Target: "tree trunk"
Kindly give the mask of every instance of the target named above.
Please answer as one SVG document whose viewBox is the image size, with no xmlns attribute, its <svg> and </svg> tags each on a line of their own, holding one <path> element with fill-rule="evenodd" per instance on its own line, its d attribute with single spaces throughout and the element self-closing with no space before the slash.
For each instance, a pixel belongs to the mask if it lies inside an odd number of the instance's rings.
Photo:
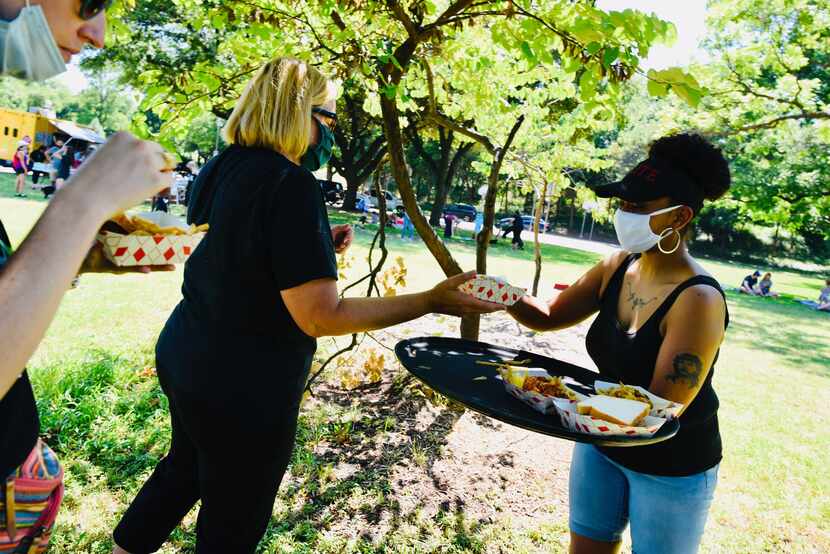
<svg viewBox="0 0 830 554">
<path fill-rule="evenodd" d="M 345 191 L 342 209 L 349 211 L 354 211 L 356 208 L 356 198 L 360 183 L 349 181 L 347 181 L 347 186 Z"/>
<path fill-rule="evenodd" d="M 438 226 L 446 204 L 446 200 L 449 190 L 449 185 L 447 182 L 447 168 L 442 168 L 441 172 L 437 175 L 437 179 L 435 196 L 429 220 L 430 225 L 434 226 Z"/>
<path fill-rule="evenodd" d="M 398 111 L 395 99 L 381 95 L 380 102 L 383 119 L 384 130 L 387 140 L 391 171 L 396 182 L 405 208 L 415 228 L 431 253 L 447 276 L 451 276 L 462 272 L 461 268 L 450 252 L 434 231 L 418 206 L 406 164 Z"/>
<path fill-rule="evenodd" d="M 495 208 L 498 189 L 498 178 L 504 157 L 509 149 L 515 136 L 524 120 L 524 114 L 516 121 L 502 149 L 495 150 L 488 181 L 487 190 L 485 195 L 483 227 L 476 237 L 476 272 L 483 275 L 487 273 L 487 255 L 495 219 Z M 470 335 L 463 334 L 465 330 L 465 323 L 462 319 L 462 337 L 477 340 L 480 326 L 480 316 L 471 316 L 466 325 L 466 330 Z"/>
<path fill-rule="evenodd" d="M 539 238 L 539 233 L 540 221 L 545 201 L 546 184 L 543 184 L 543 188 L 536 203 L 534 214 L 534 222 L 533 226 L 534 238 L 535 264 L 535 271 L 532 290 L 532 295 L 537 296 L 542 267 L 542 263 L 541 246 Z"/>
<path fill-rule="evenodd" d="M 461 160 L 471 148 L 474 143 L 465 143 L 458 148 L 446 171 L 443 171 L 437 190 L 434 204 L 430 219 L 430 223 L 433 225 L 438 225 L 438 219 L 443 214 L 454 179 L 457 167 Z"/>
<path fill-rule="evenodd" d="M 440 208 L 439 214 L 443 212 L 446 205 L 451 188 L 459 165 L 463 159 L 473 146 L 473 142 L 468 142 L 460 145 L 453 156 L 445 173 L 443 186 L 439 187 L 439 195 L 436 199 L 436 203 L 434 209 Z"/>
<path fill-rule="evenodd" d="M 568 234 L 571 234 L 573 228 L 575 215 L 575 203 L 576 201 L 575 196 L 570 198 L 570 208 L 568 228 Z"/>
</svg>

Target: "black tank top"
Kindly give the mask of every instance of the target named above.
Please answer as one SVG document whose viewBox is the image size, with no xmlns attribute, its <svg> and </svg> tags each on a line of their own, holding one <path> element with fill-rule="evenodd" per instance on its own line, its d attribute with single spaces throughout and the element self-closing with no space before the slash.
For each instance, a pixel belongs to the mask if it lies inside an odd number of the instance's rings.
<svg viewBox="0 0 830 554">
<path fill-rule="evenodd" d="M 723 291 L 717 281 L 708 276 L 695 276 L 677 286 L 639 330 L 632 334 L 621 328 L 618 321 L 618 302 L 626 270 L 640 256 L 635 254 L 627 257 L 614 274 L 600 300 L 600 310 L 586 337 L 587 351 L 596 364 L 602 377 L 609 381 L 649 387 L 652 379 L 658 355 L 663 339 L 660 330 L 661 322 L 681 293 L 691 286 L 706 285 L 714 287 L 723 295 Z M 680 430 L 672 439 L 653 445 L 637 447 L 605 447 L 599 448 L 605 455 L 626 468 L 643 473 L 667 476 L 685 476 L 702 472 L 718 464 L 723 456 L 717 417 L 718 399 L 712 385 L 714 361 L 703 386 L 680 418 Z M 729 317 L 727 312 L 725 326 L 728 326 Z"/>
</svg>

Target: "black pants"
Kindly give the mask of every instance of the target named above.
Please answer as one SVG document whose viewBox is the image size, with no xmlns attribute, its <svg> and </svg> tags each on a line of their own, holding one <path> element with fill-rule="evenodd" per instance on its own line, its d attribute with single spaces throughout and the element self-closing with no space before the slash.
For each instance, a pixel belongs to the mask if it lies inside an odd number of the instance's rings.
<svg viewBox="0 0 830 554">
<path fill-rule="evenodd" d="M 41 175 L 48 176 L 48 174 L 44 172 L 32 170 L 32 183 L 37 184 L 39 180 Z"/>
<path fill-rule="evenodd" d="M 198 516 L 196 553 L 201 554 L 246 554 L 254 552 L 267 527 L 281 480 L 290 460 L 296 429 L 298 406 L 280 412 L 272 425 L 248 420 L 245 429 L 240 429 L 234 414 L 224 413 L 222 403 L 211 395 L 195 398 L 178 392 L 165 380 L 160 367 L 159 375 L 165 394 L 169 397 L 172 427 L 172 441 L 169 453 L 161 460 L 120 521 L 113 534 L 116 543 L 132 554 L 143 554 L 157 551 L 182 519 L 200 499 L 201 505 Z"/>
<path fill-rule="evenodd" d="M 512 230 L 507 232 L 513 232 L 513 238 L 511 242 L 513 244 L 517 244 L 519 249 L 523 249 L 524 243 L 521 237 L 521 230 L 512 229 Z"/>
</svg>

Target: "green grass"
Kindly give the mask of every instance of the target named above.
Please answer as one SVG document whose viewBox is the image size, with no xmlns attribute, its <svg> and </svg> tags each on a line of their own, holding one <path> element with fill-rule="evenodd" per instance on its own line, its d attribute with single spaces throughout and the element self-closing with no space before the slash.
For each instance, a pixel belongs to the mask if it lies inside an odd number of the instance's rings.
<svg viewBox="0 0 830 554">
<path fill-rule="evenodd" d="M 830 459 L 827 446 L 830 442 L 830 315 L 813 312 L 787 299 L 752 298 L 730 293 L 728 299 L 732 322 L 716 368 L 715 382 L 721 401 L 720 420 L 726 451 L 702 552 L 830 552 Z M 55 553 L 106 553 L 112 548 L 109 535 L 116 520 L 170 443 L 165 398 L 151 372 L 155 338 L 180 296 L 181 268 L 175 272 L 145 276 L 83 276 L 80 288 L 67 293 L 55 322 L 29 365 L 37 395 L 44 437 L 56 448 L 66 468 L 67 495 L 53 541 Z M 391 392 L 357 402 L 352 394 L 329 394 L 304 408 L 289 477 L 282 487 L 261 551 L 302 553 L 410 552 L 566 552 L 568 522 L 539 513 L 538 528 L 528 530 L 511 524 L 509 509 L 492 523 L 469 517 L 462 506 L 449 505 L 430 515 L 418 507 L 406 510 L 391 486 L 393 468 L 429 466 L 442 455 L 444 437 L 459 415 L 442 407 L 433 433 L 416 433 L 403 417 L 414 401 L 413 396 L 394 386 Z M 599 259 L 596 255 L 545 245 L 541 297 L 550 294 L 553 282 L 571 282 Z M 409 291 L 431 286 L 441 278 L 436 265 L 421 243 L 402 242 L 396 235 L 389 238 L 390 255 L 406 258 Z M 504 276 L 517 285 L 530 286 L 533 274 L 532 252 L 516 252 L 503 242 L 492 247 L 489 273 Z M 34 200 L 0 199 L 0 213 L 15 244 L 20 242 L 45 204 Z M 783 293 L 814 298 L 821 282 L 818 275 L 776 271 L 775 284 Z M 162 552 L 192 552 L 195 520 L 192 512 Z M 710 261 L 703 262 L 724 284 L 736 284 L 754 268 Z M 351 256 L 355 259 L 351 275 L 360 274 L 373 230 L 358 230 Z M 451 240 L 450 250 L 464 268 L 474 268 L 474 249 L 471 241 Z M 345 479 L 331 474 L 336 462 L 355 458 L 365 463 Z M 385 436 L 408 429 L 401 448 L 373 449 Z M 333 213 L 332 222 L 351 220 L 350 214 Z M 372 538 L 367 534 L 374 529 L 384 530 Z"/>
</svg>

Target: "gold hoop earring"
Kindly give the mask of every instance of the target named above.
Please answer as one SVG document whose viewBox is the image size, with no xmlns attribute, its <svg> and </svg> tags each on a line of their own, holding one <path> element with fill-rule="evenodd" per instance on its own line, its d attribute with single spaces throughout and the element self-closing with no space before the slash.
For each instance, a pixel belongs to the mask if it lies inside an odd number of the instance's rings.
<svg viewBox="0 0 830 554">
<path fill-rule="evenodd" d="M 657 244 L 659 250 L 664 254 L 672 254 L 678 250 L 682 240 L 680 233 L 676 230 L 668 226 L 659 236 Z M 670 236 L 673 232 L 677 234 L 677 241 L 673 249 L 669 250 L 664 249 L 662 245 L 662 240 Z"/>
</svg>

